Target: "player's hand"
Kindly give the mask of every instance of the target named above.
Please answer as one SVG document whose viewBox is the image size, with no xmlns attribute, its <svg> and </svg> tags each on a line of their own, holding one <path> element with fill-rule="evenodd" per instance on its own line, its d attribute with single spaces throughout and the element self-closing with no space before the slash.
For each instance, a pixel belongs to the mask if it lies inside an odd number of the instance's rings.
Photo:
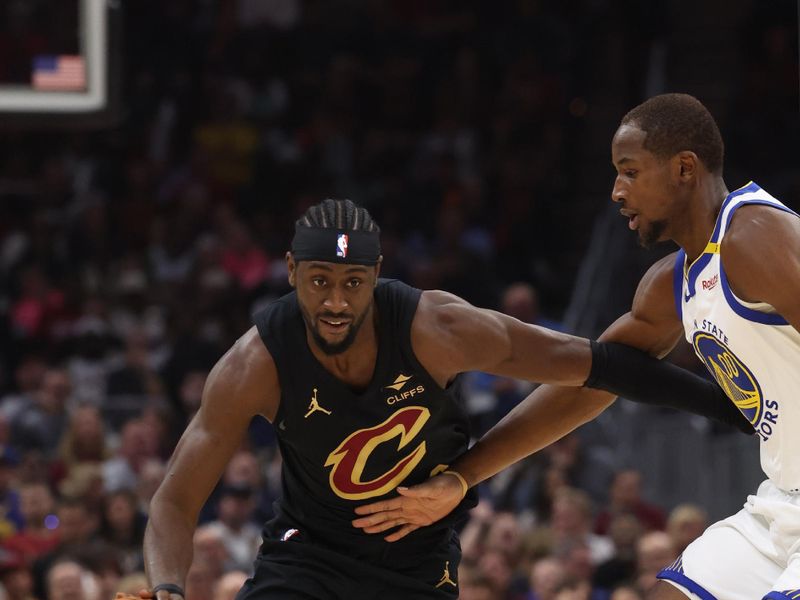
<svg viewBox="0 0 800 600">
<path fill-rule="evenodd" d="M 458 478 L 452 474 L 442 473 L 421 484 L 411 487 L 397 487 L 399 497 L 358 507 L 354 511 L 359 515 L 365 515 L 352 521 L 354 526 L 362 529 L 367 533 L 379 533 L 396 527 L 400 528 L 383 539 L 389 542 L 394 542 L 404 537 L 413 531 L 436 522 L 451 512 L 462 500 L 465 490 Z"/>
</svg>

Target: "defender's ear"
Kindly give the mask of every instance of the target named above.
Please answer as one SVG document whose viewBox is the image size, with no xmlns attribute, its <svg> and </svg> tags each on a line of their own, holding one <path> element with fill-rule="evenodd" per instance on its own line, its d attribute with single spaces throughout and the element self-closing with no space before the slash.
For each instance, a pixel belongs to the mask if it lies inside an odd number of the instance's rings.
<svg viewBox="0 0 800 600">
<path fill-rule="evenodd" d="M 688 181 L 696 177 L 700 163 L 699 159 L 695 153 L 691 151 L 681 151 L 674 157 L 677 177 L 682 181 Z"/>
</svg>

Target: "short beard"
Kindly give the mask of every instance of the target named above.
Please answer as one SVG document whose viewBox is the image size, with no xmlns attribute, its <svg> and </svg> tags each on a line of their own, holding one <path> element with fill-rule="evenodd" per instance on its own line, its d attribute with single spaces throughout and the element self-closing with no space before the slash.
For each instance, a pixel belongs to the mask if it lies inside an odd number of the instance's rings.
<svg viewBox="0 0 800 600">
<path fill-rule="evenodd" d="M 667 227 L 667 222 L 664 220 L 652 221 L 646 230 L 640 229 L 638 238 L 640 246 L 646 249 L 651 249 L 656 243 L 660 241 Z"/>
<path fill-rule="evenodd" d="M 301 310 L 307 329 L 310 331 L 312 338 L 319 349 L 325 354 L 329 356 L 341 354 L 347 350 L 353 343 L 369 311 L 367 309 L 359 319 L 353 322 L 347 335 L 340 342 L 332 344 L 323 338 L 314 322 L 304 308 Z"/>
</svg>

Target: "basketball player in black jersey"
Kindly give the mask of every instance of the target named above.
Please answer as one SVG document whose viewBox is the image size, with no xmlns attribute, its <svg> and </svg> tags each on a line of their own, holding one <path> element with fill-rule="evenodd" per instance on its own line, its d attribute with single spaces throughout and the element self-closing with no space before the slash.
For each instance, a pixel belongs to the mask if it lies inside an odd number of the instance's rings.
<svg viewBox="0 0 800 600">
<path fill-rule="evenodd" d="M 579 338 L 530 325 L 496 312 L 480 309 L 447 292 L 417 290 L 399 282 L 378 279 L 381 257 L 378 228 L 367 211 L 346 200 L 324 200 L 297 221 L 291 250 L 287 255 L 289 282 L 296 289 L 255 316 L 255 324 L 214 367 L 206 383 L 201 408 L 178 443 L 167 477 L 152 500 L 144 546 L 147 573 L 158 600 L 179 600 L 192 557 L 192 534 L 200 510 L 254 417 L 261 414 L 275 425 L 283 460 L 283 496 L 276 506 L 276 517 L 265 526 L 263 545 L 255 564 L 255 574 L 243 587 L 237 600 L 286 599 L 457 598 L 460 548 L 452 526 L 476 501 L 460 475 L 447 469 L 467 448 L 469 435 L 455 380 L 460 372 L 480 370 L 501 375 L 572 386 L 585 383 L 598 346 Z M 462 503 L 448 517 L 393 544 L 352 526 L 356 506 L 395 495 L 397 486 L 418 484 L 442 472 L 463 483 Z"/>
</svg>

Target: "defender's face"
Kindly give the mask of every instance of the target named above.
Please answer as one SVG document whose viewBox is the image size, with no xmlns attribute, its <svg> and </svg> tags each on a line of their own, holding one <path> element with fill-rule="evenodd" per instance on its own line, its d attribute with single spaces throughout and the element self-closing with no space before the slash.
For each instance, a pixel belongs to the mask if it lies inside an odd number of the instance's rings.
<svg viewBox="0 0 800 600">
<path fill-rule="evenodd" d="M 638 231 L 640 244 L 647 247 L 657 242 L 669 239 L 669 228 L 675 209 L 677 188 L 672 179 L 673 164 L 671 160 L 660 159 L 644 148 L 646 133 L 637 127 L 630 125 L 623 125 L 617 131 L 612 142 L 612 161 L 617 173 L 612 194 L 612 200 L 621 203 L 620 213 L 629 220 L 629 229 Z"/>
<path fill-rule="evenodd" d="M 306 326 L 317 346 L 325 353 L 331 355 L 342 353 L 351 346 L 367 316 L 372 312 L 374 299 L 373 294 L 377 281 L 379 268 L 366 266 L 314 261 L 302 261 L 297 264 L 289 254 L 288 259 L 290 284 L 296 289 L 298 301 Z"/>
</svg>

